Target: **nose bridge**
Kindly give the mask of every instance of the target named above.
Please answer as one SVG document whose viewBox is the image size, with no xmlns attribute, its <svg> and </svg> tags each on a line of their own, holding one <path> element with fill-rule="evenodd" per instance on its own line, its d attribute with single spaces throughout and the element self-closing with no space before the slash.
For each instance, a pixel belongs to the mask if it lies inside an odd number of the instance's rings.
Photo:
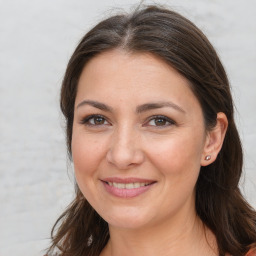
<svg viewBox="0 0 256 256">
<path fill-rule="evenodd" d="M 128 123 L 124 123 L 123 125 L 118 127 L 116 130 L 113 140 L 114 144 L 117 144 L 117 146 L 121 146 L 123 149 L 127 149 L 132 145 L 130 145 L 134 139 L 136 135 L 135 129 L 129 124 Z"/>
<path fill-rule="evenodd" d="M 119 169 L 125 169 L 129 168 L 134 165 L 141 163 L 143 159 L 143 155 L 142 150 L 140 143 L 140 134 L 131 124 L 125 123 L 121 126 L 118 126 L 113 133 L 112 136 L 109 150 L 107 155 L 108 161 L 115 165 Z"/>
</svg>

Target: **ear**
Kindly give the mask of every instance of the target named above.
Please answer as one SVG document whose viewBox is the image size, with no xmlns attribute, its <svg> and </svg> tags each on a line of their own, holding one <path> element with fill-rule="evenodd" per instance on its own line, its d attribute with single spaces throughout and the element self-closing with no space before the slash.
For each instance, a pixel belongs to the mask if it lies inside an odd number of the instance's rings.
<svg viewBox="0 0 256 256">
<path fill-rule="evenodd" d="M 204 149 L 201 160 L 201 166 L 206 166 L 214 162 L 216 159 L 222 147 L 223 142 L 224 140 L 228 125 L 228 121 L 226 116 L 224 113 L 220 112 L 217 115 L 217 119 L 216 126 L 211 130 L 207 133 L 205 142 Z"/>
</svg>

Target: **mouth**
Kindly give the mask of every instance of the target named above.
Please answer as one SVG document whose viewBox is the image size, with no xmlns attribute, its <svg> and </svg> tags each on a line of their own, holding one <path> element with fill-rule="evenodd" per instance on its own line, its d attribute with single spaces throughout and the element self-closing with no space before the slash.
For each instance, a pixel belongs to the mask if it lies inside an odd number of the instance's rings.
<svg viewBox="0 0 256 256">
<path fill-rule="evenodd" d="M 105 181 L 105 183 L 112 187 L 114 187 L 120 189 L 134 189 L 142 187 L 148 186 L 153 183 L 155 182 L 150 182 L 144 183 L 146 182 L 139 183 L 141 182 L 129 183 L 125 183 L 109 182 Z"/>
<path fill-rule="evenodd" d="M 112 196 L 124 198 L 130 198 L 138 196 L 142 194 L 151 189 L 156 182 L 157 181 L 134 178 L 123 179 L 117 178 L 106 178 L 108 179 L 101 180 L 107 192 L 111 194 Z"/>
</svg>

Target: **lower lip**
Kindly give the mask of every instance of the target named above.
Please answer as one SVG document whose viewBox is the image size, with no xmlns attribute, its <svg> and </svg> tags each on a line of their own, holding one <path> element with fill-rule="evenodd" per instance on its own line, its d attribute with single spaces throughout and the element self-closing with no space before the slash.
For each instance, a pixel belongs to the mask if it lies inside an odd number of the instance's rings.
<svg viewBox="0 0 256 256">
<path fill-rule="evenodd" d="M 152 186 L 156 183 L 149 184 L 151 185 L 144 186 L 137 188 L 129 189 L 125 189 L 117 188 L 113 186 L 108 185 L 106 182 L 103 182 L 103 184 L 105 188 L 111 195 L 122 198 L 130 198 L 138 196 L 144 193 L 150 189 L 152 188 Z"/>
</svg>

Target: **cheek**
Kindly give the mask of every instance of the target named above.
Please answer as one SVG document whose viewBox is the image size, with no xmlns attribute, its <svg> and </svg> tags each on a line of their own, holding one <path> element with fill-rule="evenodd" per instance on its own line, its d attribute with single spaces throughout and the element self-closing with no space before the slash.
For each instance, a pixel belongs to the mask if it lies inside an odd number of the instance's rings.
<svg viewBox="0 0 256 256">
<path fill-rule="evenodd" d="M 95 182 L 97 182 L 97 168 L 101 161 L 102 157 L 102 152 L 103 148 L 101 144 L 95 139 L 85 135 L 74 132 L 72 139 L 72 156 L 74 165 L 74 169 L 77 183 L 79 187 L 83 194 L 87 197 L 88 193 L 89 193 L 90 189 L 94 187 Z"/>
<path fill-rule="evenodd" d="M 202 147 L 198 140 L 189 140 L 188 137 L 181 139 L 181 137 L 176 137 L 178 138 L 163 141 L 152 146 L 151 143 L 151 161 L 161 176 L 162 185 L 160 194 L 164 194 L 164 197 L 159 197 L 159 205 L 164 206 L 168 214 L 172 214 L 182 207 L 185 202 L 190 202 L 190 207 L 193 207 L 194 190 L 199 175 L 201 154 Z"/>
<path fill-rule="evenodd" d="M 86 134 L 83 134 L 78 132 L 74 132 L 73 134 L 72 141 L 72 156 L 75 168 L 75 171 L 84 172 L 92 172 L 96 167 L 97 163 L 99 163 L 99 160 L 102 156 L 103 146 L 102 148 L 102 143 L 96 138 L 90 136 L 86 136 Z"/>
<path fill-rule="evenodd" d="M 155 141 L 155 142 L 153 147 L 151 143 L 151 160 L 165 176 L 168 175 L 186 178 L 190 178 L 192 176 L 198 176 L 200 168 L 201 155 L 203 151 L 203 147 L 202 136 L 198 136 L 194 133 L 192 137 L 187 132 L 184 136 L 178 135 L 173 135 L 172 138 L 165 138 L 160 141 Z"/>
<path fill-rule="evenodd" d="M 81 192 L 92 206 L 97 200 L 97 194 L 95 190 L 96 185 L 98 181 L 97 178 L 97 172 L 96 172 L 100 159 L 99 148 L 98 143 L 84 135 L 82 136 L 74 132 L 72 140 L 72 157 L 73 159 L 75 176 L 77 184 Z"/>
</svg>

